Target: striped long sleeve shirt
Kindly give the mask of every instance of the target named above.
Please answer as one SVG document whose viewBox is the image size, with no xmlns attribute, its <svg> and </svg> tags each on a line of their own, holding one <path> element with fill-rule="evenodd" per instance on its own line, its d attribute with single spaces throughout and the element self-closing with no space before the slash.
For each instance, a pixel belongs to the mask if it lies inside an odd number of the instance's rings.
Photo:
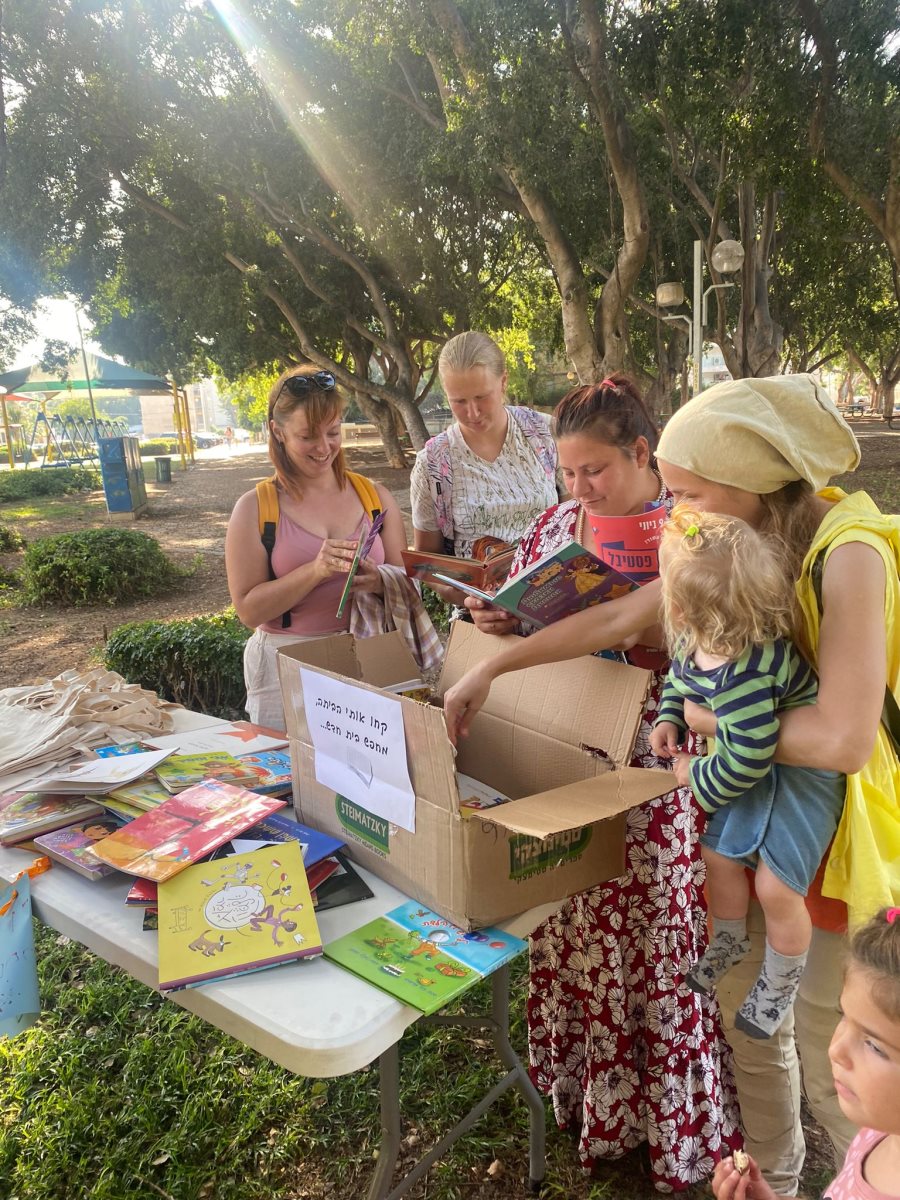
<svg viewBox="0 0 900 1200">
<path fill-rule="evenodd" d="M 819 686 L 815 674 L 790 641 L 781 639 L 750 648 L 738 659 L 709 670 L 700 669 L 692 660 L 675 657 L 663 689 L 656 721 L 670 721 L 685 731 L 684 702 L 689 699 L 713 711 L 717 721 L 714 752 L 706 758 L 693 758 L 690 771 L 692 789 L 700 805 L 710 814 L 730 803 L 764 776 L 772 766 L 779 730 L 778 711 L 813 703 Z"/>
</svg>

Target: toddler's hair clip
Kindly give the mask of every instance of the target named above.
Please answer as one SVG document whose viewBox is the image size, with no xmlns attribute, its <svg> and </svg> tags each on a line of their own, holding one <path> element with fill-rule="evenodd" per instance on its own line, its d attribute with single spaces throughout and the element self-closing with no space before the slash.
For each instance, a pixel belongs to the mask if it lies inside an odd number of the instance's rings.
<svg viewBox="0 0 900 1200">
<path fill-rule="evenodd" d="M 696 536 L 700 533 L 699 527 L 695 524 L 691 524 L 684 532 L 684 538 L 691 538 Z"/>
<path fill-rule="evenodd" d="M 887 910 L 886 915 L 886 919 L 889 924 L 893 924 L 900 919 L 900 907 L 892 907 Z"/>
</svg>

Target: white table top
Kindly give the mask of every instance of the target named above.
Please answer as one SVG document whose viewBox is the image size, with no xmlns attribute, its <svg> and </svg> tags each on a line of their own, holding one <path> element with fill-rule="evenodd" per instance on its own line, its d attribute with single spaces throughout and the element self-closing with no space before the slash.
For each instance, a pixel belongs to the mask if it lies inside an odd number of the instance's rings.
<svg viewBox="0 0 900 1200">
<path fill-rule="evenodd" d="M 422 1014 L 326 959 L 315 958 L 168 994 L 173 1001 L 295 1073 L 315 1077 L 334 1077 L 365 1067 L 395 1042 Z M 151 987 L 158 986 L 158 954 L 156 933 L 142 931 L 143 908 L 124 904 L 132 878 L 119 874 L 93 882 L 59 864 L 32 881 L 33 912 L 44 922 Z M 375 893 L 374 898 L 316 914 L 325 944 L 405 902 L 409 897 L 361 868 L 357 868 Z M 548 905 L 502 923 L 503 929 L 524 937 L 559 905 Z M 0 847 L 0 878 L 9 879 L 35 858 L 31 851 Z"/>
</svg>

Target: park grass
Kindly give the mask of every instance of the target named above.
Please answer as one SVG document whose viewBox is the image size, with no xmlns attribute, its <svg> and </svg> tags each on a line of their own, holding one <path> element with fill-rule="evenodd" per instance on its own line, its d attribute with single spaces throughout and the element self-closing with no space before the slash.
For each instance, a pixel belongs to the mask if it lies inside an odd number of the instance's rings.
<svg viewBox="0 0 900 1200">
<path fill-rule="evenodd" d="M 41 535 L 41 527 L 67 521 L 92 521 L 107 514 L 103 493 L 98 492 L 73 498 L 48 498 L 44 497 L 6 503 L 0 506 L 0 520 L 8 524 L 15 522 L 22 533 L 30 539 Z"/>
<path fill-rule="evenodd" d="M 286 1200 L 363 1197 L 371 1175 L 379 1134 L 377 1066 L 337 1080 L 297 1078 L 74 944 L 35 923 L 44 1017 L 36 1027 L 0 1047 L 0 1194 L 7 1200 L 144 1200 L 153 1195 L 185 1200 Z M 406 1170 L 501 1076 L 489 1044 L 480 1033 L 424 1028 L 411 1029 L 401 1046 L 401 1101 L 405 1117 L 403 1153 Z M 503 1097 L 464 1140 L 409 1195 L 444 1200 L 521 1196 L 527 1191 L 528 1112 L 516 1093 Z M 571 1138 L 549 1130 L 547 1198 L 636 1200 L 654 1195 L 637 1156 L 604 1169 L 607 1178 L 592 1180 L 579 1170 Z M 520 961 L 515 973 L 512 1008 L 514 1045 L 523 1048 L 525 965 Z M 490 990 L 484 983 L 458 1003 L 467 1013 L 487 1010 Z"/>
</svg>

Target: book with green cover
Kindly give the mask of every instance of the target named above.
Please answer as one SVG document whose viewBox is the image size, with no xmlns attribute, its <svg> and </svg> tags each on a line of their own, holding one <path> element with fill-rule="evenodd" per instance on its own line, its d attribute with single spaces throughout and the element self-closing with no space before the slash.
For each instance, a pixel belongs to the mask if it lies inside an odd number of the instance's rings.
<svg viewBox="0 0 900 1200">
<path fill-rule="evenodd" d="M 443 1007 L 462 992 L 526 949 L 525 941 L 494 928 L 466 932 L 413 900 L 326 945 L 325 956 L 409 1005 L 428 1015 Z"/>
<path fill-rule="evenodd" d="M 242 764 L 238 757 L 226 751 L 211 751 L 195 754 L 174 754 L 159 766 L 156 772 L 157 779 L 169 793 L 177 793 L 204 781 L 215 780 L 244 787 L 251 788 L 258 777 L 253 769 Z"/>
<path fill-rule="evenodd" d="M 106 803 L 110 799 L 119 802 L 140 811 L 150 811 L 169 798 L 170 794 L 157 780 L 155 776 L 148 776 L 116 789 L 103 798 L 102 802 L 109 807 L 114 807 Z"/>
</svg>

